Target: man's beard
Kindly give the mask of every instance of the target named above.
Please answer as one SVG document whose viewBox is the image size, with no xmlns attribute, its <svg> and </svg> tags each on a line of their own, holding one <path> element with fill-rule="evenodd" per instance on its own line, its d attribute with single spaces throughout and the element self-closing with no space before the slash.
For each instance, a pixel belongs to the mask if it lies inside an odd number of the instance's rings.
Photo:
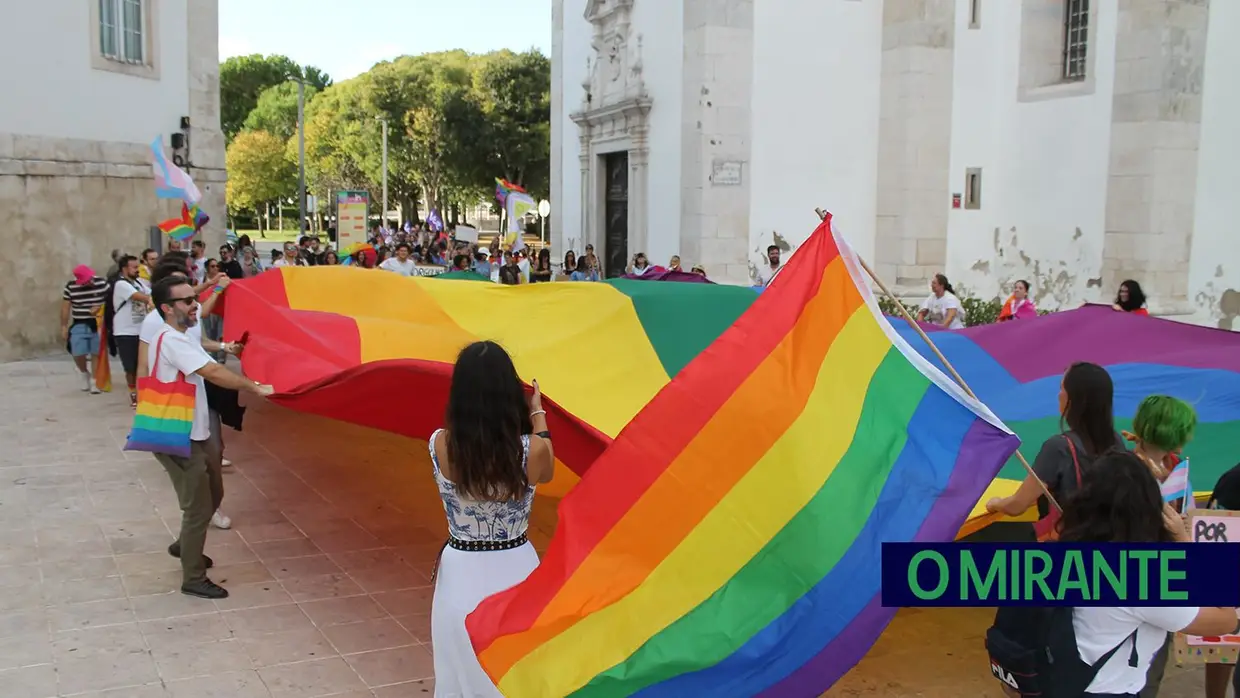
<svg viewBox="0 0 1240 698">
<path fill-rule="evenodd" d="M 184 329 L 188 329 L 194 327 L 197 323 L 197 318 L 190 315 L 189 312 L 177 309 L 175 315 L 178 326 Z"/>
</svg>

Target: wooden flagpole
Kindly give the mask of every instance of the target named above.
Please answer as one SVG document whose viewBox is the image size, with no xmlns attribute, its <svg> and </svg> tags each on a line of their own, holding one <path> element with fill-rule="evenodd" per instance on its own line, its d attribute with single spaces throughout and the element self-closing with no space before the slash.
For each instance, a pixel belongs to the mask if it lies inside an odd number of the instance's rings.
<svg viewBox="0 0 1240 698">
<path fill-rule="evenodd" d="M 961 388 L 972 398 L 978 399 L 967 383 L 903 304 L 887 287 L 864 260 L 858 256 L 857 260 L 862 268 L 884 295 L 893 302 L 909 325 L 927 345 Z M 1036 474 L 1031 466 L 1018 449 L 1014 454 L 1030 476 L 1037 482 L 1043 494 L 1056 509 L 1062 512 L 1062 509 L 1043 480 Z M 822 208 L 815 208 L 820 220 L 825 220 L 826 214 Z"/>
</svg>

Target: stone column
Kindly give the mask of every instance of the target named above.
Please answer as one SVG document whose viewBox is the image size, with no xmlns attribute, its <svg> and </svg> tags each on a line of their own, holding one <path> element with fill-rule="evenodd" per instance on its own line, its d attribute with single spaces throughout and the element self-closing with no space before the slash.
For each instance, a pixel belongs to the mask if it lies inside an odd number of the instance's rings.
<svg viewBox="0 0 1240 698">
<path fill-rule="evenodd" d="M 187 3 L 187 39 L 189 104 L 187 115 L 191 119 L 189 161 L 193 165 L 187 170 L 204 196 L 199 206 L 211 217 L 211 223 L 203 230 L 208 251 L 214 250 L 224 242 L 227 217 L 225 194 L 225 139 L 220 126 L 218 28 L 219 23 L 218 0 L 194 0 Z"/>
<path fill-rule="evenodd" d="M 580 147 L 579 158 L 581 182 L 580 192 L 581 202 L 580 238 L 579 245 L 582 252 L 586 244 L 596 244 L 596 254 L 600 254 L 597 241 L 599 234 L 595 229 L 594 201 L 596 196 L 593 176 L 590 127 L 582 122 L 579 126 L 580 132 L 579 141 Z"/>
<path fill-rule="evenodd" d="M 751 246 L 750 216 L 751 108 L 753 76 L 753 0 L 684 0 L 684 71 L 681 168 L 682 194 L 679 252 L 686 267 L 703 263 L 711 279 L 721 282 L 744 284 L 749 283 L 751 257 L 758 258 Z M 716 165 L 731 172 L 740 171 L 740 182 L 714 182 L 712 176 Z"/>
<path fill-rule="evenodd" d="M 885 0 L 883 4 L 883 41 L 880 103 L 875 272 L 899 293 L 923 292 L 929 277 L 945 269 L 950 188 L 957 179 L 963 188 L 965 172 L 950 172 L 950 154 L 953 82 L 955 0 Z"/>
<path fill-rule="evenodd" d="M 648 170 L 649 152 L 647 115 L 643 113 L 636 120 L 637 125 L 629 129 L 631 144 L 629 154 L 630 177 L 628 210 L 629 244 L 630 255 L 641 251 L 649 254 L 648 221 Z"/>
<path fill-rule="evenodd" d="M 1121 280 L 1136 279 L 1150 299 L 1151 312 L 1174 314 L 1188 311 L 1188 272 L 1194 216 L 1209 0 L 1143 0 L 1119 3 L 1119 12 L 1104 245 L 1102 300 L 1112 299 Z"/>
<path fill-rule="evenodd" d="M 564 163 L 563 130 L 565 126 L 564 111 L 564 69 L 563 62 L 564 0 L 552 0 L 553 32 L 552 36 L 551 117 L 551 160 L 550 201 L 552 206 L 550 243 L 553 251 L 553 258 L 563 259 L 571 229 L 566 227 L 563 218 L 562 194 L 563 190 Z"/>
</svg>

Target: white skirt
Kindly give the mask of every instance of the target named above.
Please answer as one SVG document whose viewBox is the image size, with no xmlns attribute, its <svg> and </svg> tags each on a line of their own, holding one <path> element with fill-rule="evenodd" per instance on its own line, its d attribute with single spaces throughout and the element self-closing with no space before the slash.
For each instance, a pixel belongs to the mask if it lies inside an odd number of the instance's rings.
<svg viewBox="0 0 1240 698">
<path fill-rule="evenodd" d="M 436 698 L 504 698 L 480 666 L 465 627 L 465 619 L 484 599 L 522 582 L 538 565 L 537 553 L 529 541 L 519 547 L 508 550 L 479 552 L 462 551 L 449 547 L 444 549 L 437 573 L 431 617 L 432 643 L 434 659 Z"/>
</svg>

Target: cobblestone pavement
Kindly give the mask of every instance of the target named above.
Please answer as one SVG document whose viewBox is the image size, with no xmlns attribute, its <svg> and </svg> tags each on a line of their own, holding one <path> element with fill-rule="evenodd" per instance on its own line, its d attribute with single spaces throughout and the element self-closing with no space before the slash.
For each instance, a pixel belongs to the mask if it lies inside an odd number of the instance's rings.
<svg viewBox="0 0 1240 698">
<path fill-rule="evenodd" d="M 249 411 L 244 433 L 226 430 L 227 455 L 236 466 L 225 478 L 224 511 L 233 518 L 233 530 L 209 532 L 207 551 L 217 564 L 210 575 L 232 593 L 226 601 L 205 601 L 179 595 L 179 564 L 165 552 L 181 517 L 168 478 L 151 456 L 120 451 L 131 417 L 123 389 L 102 396 L 82 393 L 67 356 L 0 365 L 0 696 L 7 698 L 405 698 L 434 694 L 429 628 L 430 567 L 446 531 L 423 443 L 260 404 Z M 829 696 L 1000 696 L 981 650 L 981 637 L 992 615 L 986 610 L 911 610 L 902 612 L 863 662 L 830 692 Z M 1162 698 L 1200 696 L 1201 670 L 1170 670 Z M 531 539 L 543 550 L 554 525 L 554 501 L 539 499 L 533 516 Z"/>
</svg>

